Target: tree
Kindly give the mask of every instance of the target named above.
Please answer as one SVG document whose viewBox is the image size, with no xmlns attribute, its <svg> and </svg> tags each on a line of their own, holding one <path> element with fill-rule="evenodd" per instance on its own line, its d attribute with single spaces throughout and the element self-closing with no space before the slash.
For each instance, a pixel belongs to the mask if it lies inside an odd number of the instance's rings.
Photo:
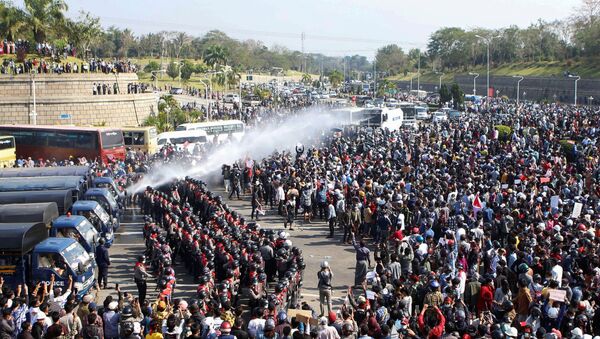
<svg viewBox="0 0 600 339">
<path fill-rule="evenodd" d="M 392 76 L 400 73 L 406 67 L 407 61 L 406 55 L 404 53 L 401 48 L 394 44 L 392 44 L 383 47 L 377 50 L 376 58 L 377 69 L 389 72 Z"/>
<path fill-rule="evenodd" d="M 450 91 L 452 96 L 452 99 L 454 104 L 454 108 L 457 109 L 464 103 L 464 93 L 460 87 L 457 83 L 454 83 L 451 87 Z"/>
<path fill-rule="evenodd" d="M 66 3 L 62 0 L 24 0 L 24 5 L 27 25 L 31 30 L 35 41 L 41 43 L 47 40 L 49 34 L 64 23 L 65 19 L 64 13 L 67 11 L 68 7 Z"/>
<path fill-rule="evenodd" d="M 191 77 L 195 70 L 195 66 L 190 62 L 186 60 L 180 68 L 181 80 L 185 82 L 187 82 Z"/>
<path fill-rule="evenodd" d="M 160 68 L 160 66 L 158 62 L 154 61 L 150 61 L 144 68 L 144 72 L 149 73 L 153 72 L 154 71 L 158 71 Z"/>
<path fill-rule="evenodd" d="M 173 79 L 171 80 L 175 80 L 179 75 L 179 73 L 180 67 L 178 63 L 173 61 L 168 64 L 166 71 L 167 75 Z"/>
<path fill-rule="evenodd" d="M 0 2 L 0 36 L 4 36 L 10 41 L 15 41 L 18 33 L 21 29 L 25 27 L 25 16 L 24 12 L 20 9 L 9 3 Z"/>
<path fill-rule="evenodd" d="M 452 98 L 452 94 L 449 90 L 446 84 L 442 84 L 439 90 L 440 100 L 440 105 L 442 105 L 444 103 L 449 102 Z"/>
<path fill-rule="evenodd" d="M 302 76 L 301 82 L 306 85 L 310 85 L 312 82 L 312 76 L 311 78 L 310 74 L 304 73 Z"/>
<path fill-rule="evenodd" d="M 98 41 L 101 37 L 102 28 L 101 28 L 98 17 L 94 17 L 88 12 L 81 11 L 78 21 L 67 21 L 66 25 L 67 27 L 69 41 L 75 45 L 78 48 L 81 55 L 85 56 L 86 52 L 90 50 L 90 46 Z"/>
<path fill-rule="evenodd" d="M 227 58 L 229 54 L 227 49 L 225 47 L 218 45 L 213 45 L 208 48 L 205 52 L 204 57 L 206 64 L 213 68 L 218 65 L 227 65 Z"/>
<path fill-rule="evenodd" d="M 331 83 L 333 87 L 337 87 L 342 83 L 343 79 L 343 75 L 340 71 L 336 70 L 334 70 L 329 73 L 329 80 Z"/>
</svg>

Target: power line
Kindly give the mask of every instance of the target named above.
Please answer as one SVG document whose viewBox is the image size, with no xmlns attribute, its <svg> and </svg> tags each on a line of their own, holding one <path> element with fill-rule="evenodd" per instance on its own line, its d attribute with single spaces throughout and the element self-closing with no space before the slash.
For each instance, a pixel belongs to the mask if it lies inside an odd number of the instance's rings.
<svg viewBox="0 0 600 339">
<path fill-rule="evenodd" d="M 399 41 L 372 39 L 357 37 L 345 37 L 337 36 L 317 35 L 301 33 L 279 32 L 271 31 L 255 30 L 236 28 L 227 28 L 227 31 L 248 34 L 255 36 L 263 36 L 275 38 L 293 39 L 297 41 L 298 38 L 311 40 L 360 43 L 371 44 L 395 44 L 417 46 L 425 45 L 423 43 L 407 41 Z M 211 27 L 199 25 L 182 23 L 173 23 L 141 19 L 123 18 L 108 16 L 104 16 L 103 19 L 109 22 L 125 24 L 137 23 L 137 24 L 149 27 L 156 28 L 157 26 L 168 27 L 169 30 L 173 30 L 174 28 L 198 30 L 215 30 L 215 27 Z"/>
</svg>

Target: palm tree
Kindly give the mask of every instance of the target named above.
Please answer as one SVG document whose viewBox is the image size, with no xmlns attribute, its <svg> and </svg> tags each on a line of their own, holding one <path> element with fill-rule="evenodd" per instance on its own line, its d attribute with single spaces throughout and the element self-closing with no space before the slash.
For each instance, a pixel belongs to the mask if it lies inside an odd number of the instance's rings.
<svg viewBox="0 0 600 339">
<path fill-rule="evenodd" d="M 227 84 L 229 88 L 235 88 L 238 84 L 241 78 L 241 75 L 237 72 L 235 70 L 231 69 L 230 71 L 226 73 L 227 80 Z"/>
<path fill-rule="evenodd" d="M 0 3 L 0 34 L 6 37 L 10 41 L 15 41 L 16 36 L 18 31 L 25 26 L 24 20 L 25 16 L 22 10 L 10 4 L 6 4 Z"/>
<path fill-rule="evenodd" d="M 217 65 L 227 65 L 227 58 L 229 53 L 225 47 L 218 45 L 212 45 L 207 48 L 204 54 L 204 59 L 207 64 L 213 68 Z"/>
<path fill-rule="evenodd" d="M 28 25 L 32 31 L 35 41 L 40 43 L 45 41 L 49 32 L 62 25 L 65 20 L 64 13 L 67 11 L 68 7 L 64 0 L 24 0 L 26 18 Z"/>
<path fill-rule="evenodd" d="M 302 79 L 301 82 L 307 85 L 312 83 L 312 78 L 309 73 L 305 73 L 302 75 Z"/>
</svg>

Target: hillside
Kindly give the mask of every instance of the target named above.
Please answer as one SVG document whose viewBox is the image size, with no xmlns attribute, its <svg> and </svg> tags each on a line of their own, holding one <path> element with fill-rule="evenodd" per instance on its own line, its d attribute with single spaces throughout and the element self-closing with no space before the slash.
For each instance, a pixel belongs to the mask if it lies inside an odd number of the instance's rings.
<svg viewBox="0 0 600 339">
<path fill-rule="evenodd" d="M 573 74 L 578 75 L 584 78 L 593 78 L 600 79 L 600 58 L 596 59 L 589 59 L 577 61 L 573 61 L 561 62 L 557 61 L 545 62 L 537 62 L 517 63 L 497 65 L 490 65 L 490 75 L 503 76 L 511 76 L 515 75 L 541 77 L 563 77 L 566 70 Z M 485 77 L 487 69 L 485 65 L 477 67 L 466 70 L 449 70 L 445 71 L 442 79 L 443 82 L 448 82 L 452 80 L 455 75 L 468 75 L 469 72 L 479 73 L 481 78 Z M 431 82 L 435 83 L 439 81 L 439 75 L 429 70 L 423 70 L 419 81 L 424 82 Z M 409 73 L 405 76 L 402 74 L 394 76 L 388 77 L 389 80 L 408 81 L 412 78 L 416 81 L 416 72 Z"/>
</svg>

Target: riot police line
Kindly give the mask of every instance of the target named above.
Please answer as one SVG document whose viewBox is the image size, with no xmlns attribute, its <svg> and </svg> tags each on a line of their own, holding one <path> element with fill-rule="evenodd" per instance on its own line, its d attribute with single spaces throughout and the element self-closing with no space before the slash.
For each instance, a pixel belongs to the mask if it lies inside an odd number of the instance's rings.
<svg viewBox="0 0 600 339">
<path fill-rule="evenodd" d="M 220 197 L 208 190 L 205 183 L 199 180 L 187 177 L 156 188 L 148 186 L 144 192 L 140 203 L 142 212 L 145 216 L 144 236 L 146 243 L 145 257 L 153 272 L 158 276 L 157 287 L 160 298 L 170 300 L 177 289 L 173 269 L 179 260 L 198 285 L 196 298 L 200 309 L 205 312 L 231 309 L 242 305 L 254 309 L 258 307 L 279 311 L 297 307 L 301 296 L 302 278 L 305 265 L 301 249 L 292 245 L 287 233 L 261 228 L 258 223 L 248 222 L 224 203 Z"/>
</svg>

